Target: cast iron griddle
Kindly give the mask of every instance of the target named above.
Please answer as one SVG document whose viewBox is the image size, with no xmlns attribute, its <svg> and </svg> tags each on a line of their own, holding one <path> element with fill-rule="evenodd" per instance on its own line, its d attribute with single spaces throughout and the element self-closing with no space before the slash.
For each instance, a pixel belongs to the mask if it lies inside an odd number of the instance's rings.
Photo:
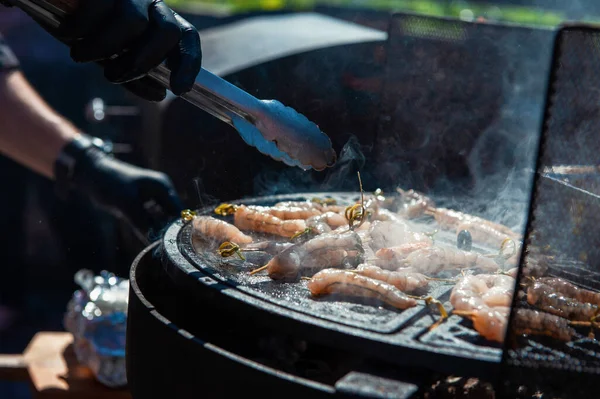
<svg viewBox="0 0 600 399">
<path fill-rule="evenodd" d="M 304 338 L 351 350 L 357 353 L 402 365 L 416 365 L 449 373 L 462 372 L 477 376 L 493 375 L 499 365 L 502 353 L 501 346 L 484 340 L 470 327 L 470 323 L 455 315 L 430 333 L 429 328 L 439 317 L 435 310 L 431 311 L 422 305 L 403 311 L 365 304 L 339 298 L 312 299 L 304 283 L 279 283 L 261 275 L 249 276 L 248 272 L 256 266 L 231 258 L 224 260 L 215 253 L 196 252 L 190 224 L 177 220 L 166 232 L 163 241 L 163 265 L 168 275 L 189 295 L 209 298 L 206 306 L 220 306 L 227 297 L 235 306 L 227 305 L 232 317 L 236 317 L 235 310 L 246 316 L 251 312 L 259 317 L 255 322 L 275 329 L 287 327 Z M 321 194 L 311 193 L 265 197 L 241 200 L 233 203 L 269 205 L 282 201 L 293 201 L 325 196 L 335 198 L 340 204 L 353 203 L 359 199 L 358 193 L 333 193 Z M 452 285 L 432 282 L 428 294 L 442 301 L 447 309 L 451 309 L 448 299 Z M 434 239 L 455 246 L 455 235 L 440 231 Z M 214 208 L 198 210 L 198 214 L 211 214 Z M 421 231 L 431 231 L 436 225 L 421 226 Z"/>
</svg>

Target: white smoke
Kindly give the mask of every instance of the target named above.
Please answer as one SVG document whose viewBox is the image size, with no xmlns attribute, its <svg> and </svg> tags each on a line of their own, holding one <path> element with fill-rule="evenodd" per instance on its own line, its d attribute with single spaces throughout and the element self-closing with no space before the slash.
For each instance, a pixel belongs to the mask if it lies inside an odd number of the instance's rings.
<svg viewBox="0 0 600 399">
<path fill-rule="evenodd" d="M 358 183 L 356 177 L 358 170 L 362 173 L 366 163 L 365 152 L 371 150 L 361 145 L 356 136 L 351 136 L 338 154 L 338 160 L 334 166 L 323 172 L 308 173 L 296 168 L 286 168 L 279 170 L 266 169 L 254 177 L 254 196 L 261 196 L 319 191 L 323 192 L 340 191 L 358 191 Z"/>
</svg>

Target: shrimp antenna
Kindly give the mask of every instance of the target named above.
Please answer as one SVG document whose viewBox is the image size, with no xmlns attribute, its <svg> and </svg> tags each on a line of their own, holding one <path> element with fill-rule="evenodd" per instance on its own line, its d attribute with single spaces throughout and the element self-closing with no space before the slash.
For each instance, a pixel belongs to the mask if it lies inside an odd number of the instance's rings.
<svg viewBox="0 0 600 399">
<path fill-rule="evenodd" d="M 357 171 L 357 175 L 359 183 L 359 187 L 361 194 L 361 205 L 365 206 L 364 205 L 364 194 L 361 177 L 360 172 L 361 171 Z"/>
<path fill-rule="evenodd" d="M 360 221 L 357 227 L 355 228 L 359 228 L 364 222 L 365 221 L 366 209 L 364 205 L 364 192 L 361 178 L 360 171 L 357 171 L 358 181 L 359 181 L 359 185 L 361 196 L 361 206 L 360 217 Z"/>
<path fill-rule="evenodd" d="M 268 265 L 264 265 L 266 266 L 263 266 L 259 268 L 255 269 L 250 272 L 250 275 L 253 275 L 267 269 L 268 267 Z"/>
</svg>

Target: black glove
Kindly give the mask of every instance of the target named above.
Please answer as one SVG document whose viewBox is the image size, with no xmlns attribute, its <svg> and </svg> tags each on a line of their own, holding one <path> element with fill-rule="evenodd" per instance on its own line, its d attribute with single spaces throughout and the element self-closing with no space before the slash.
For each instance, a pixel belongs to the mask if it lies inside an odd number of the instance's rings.
<svg viewBox="0 0 600 399">
<path fill-rule="evenodd" d="M 172 71 L 170 84 L 173 94 L 180 95 L 190 90 L 201 67 L 201 48 L 198 32 L 192 25 L 172 10 L 160 0 L 81 0 L 76 12 L 68 16 L 58 29 L 51 28 L 38 21 L 48 31 L 71 48 L 71 57 L 77 62 L 91 62 L 96 61 L 103 65 L 105 77 L 111 82 L 121 84 L 137 95 L 151 101 L 160 101 L 166 97 L 166 90 L 145 75 L 164 60 Z"/>
<path fill-rule="evenodd" d="M 144 234 L 160 232 L 171 221 L 179 216 L 183 206 L 169 178 L 163 173 L 137 167 L 118 160 L 110 156 L 92 144 L 89 138 L 82 136 L 69 143 L 63 150 L 55 163 L 55 173 L 56 183 L 59 195 L 64 198 L 72 190 L 86 194 L 98 205 L 115 216 L 123 218 L 131 223 L 136 229 Z"/>
</svg>

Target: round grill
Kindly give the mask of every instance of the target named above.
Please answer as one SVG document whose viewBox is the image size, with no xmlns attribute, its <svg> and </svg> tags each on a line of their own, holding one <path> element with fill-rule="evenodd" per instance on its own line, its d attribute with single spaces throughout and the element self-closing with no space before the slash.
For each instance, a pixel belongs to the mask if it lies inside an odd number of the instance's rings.
<svg viewBox="0 0 600 399">
<path fill-rule="evenodd" d="M 421 367 L 451 373 L 461 369 L 468 375 L 480 375 L 493 374 L 500 360 L 501 348 L 482 339 L 459 317 L 453 318 L 431 332 L 429 328 L 437 319 L 437 315 L 423 304 L 403 311 L 338 297 L 312 298 L 305 281 L 291 282 L 272 281 L 267 275 L 250 275 L 249 271 L 258 266 L 248 262 L 260 262 L 260 255 L 246 253 L 247 262 L 232 257 L 223 259 L 213 249 L 206 251 L 193 237 L 191 224 L 179 220 L 167 230 L 162 243 L 162 264 L 166 273 L 173 283 L 182 290 L 180 294 L 212 307 L 222 308 L 240 329 L 260 327 L 290 335 L 307 342 L 312 342 L 346 352 L 357 358 Z M 234 202 L 239 204 L 268 206 L 283 201 L 305 201 L 314 197 L 335 199 L 338 204 L 352 204 L 360 200 L 360 193 L 333 193 L 319 194 L 311 193 L 246 199 Z M 427 294 L 446 303 L 452 286 L 441 282 L 431 282 Z M 434 239 L 456 245 L 456 235 L 439 231 Z M 211 214 L 214 208 L 199 209 L 198 214 Z M 246 320 L 249 324 L 241 328 L 239 320 Z M 431 223 L 430 231 L 436 227 Z"/>
</svg>

